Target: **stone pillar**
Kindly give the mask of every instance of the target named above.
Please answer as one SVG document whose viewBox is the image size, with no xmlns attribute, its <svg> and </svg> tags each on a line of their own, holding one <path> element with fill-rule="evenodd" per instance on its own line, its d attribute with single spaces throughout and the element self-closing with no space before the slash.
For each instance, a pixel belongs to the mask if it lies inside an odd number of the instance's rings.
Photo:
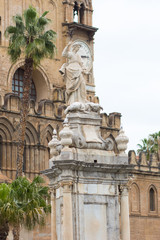
<svg viewBox="0 0 160 240">
<path fill-rule="evenodd" d="M 51 191 L 51 240 L 57 240 L 56 225 L 56 200 L 55 191 L 53 188 Z"/>
<path fill-rule="evenodd" d="M 63 240 L 73 240 L 73 221 L 72 204 L 72 184 L 64 184 L 63 187 Z"/>
<path fill-rule="evenodd" d="M 90 15 L 88 13 L 89 11 L 87 7 L 85 12 L 87 13 L 85 13 L 86 19 L 86 23 L 84 24 L 89 25 L 88 15 Z"/>
<path fill-rule="evenodd" d="M 86 11 L 87 11 L 85 7 L 84 12 L 83 24 L 86 24 L 87 20 L 86 22 Z"/>
<path fill-rule="evenodd" d="M 111 240 L 116 240 L 120 239 L 119 222 L 119 210 L 117 206 L 118 206 L 118 197 L 114 196 L 115 197 L 112 196 L 108 197 L 108 202 L 107 219 L 107 230 L 108 236 L 107 236 L 108 238 L 106 239 Z"/>
<path fill-rule="evenodd" d="M 121 230 L 122 240 L 130 240 L 130 229 L 129 212 L 129 206 L 128 191 L 128 187 L 125 185 L 121 187 Z"/>
</svg>

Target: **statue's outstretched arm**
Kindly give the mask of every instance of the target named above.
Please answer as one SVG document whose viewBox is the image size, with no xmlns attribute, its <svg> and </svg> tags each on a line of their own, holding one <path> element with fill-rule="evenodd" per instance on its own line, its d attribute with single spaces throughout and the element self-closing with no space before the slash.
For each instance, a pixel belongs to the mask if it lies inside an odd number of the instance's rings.
<svg viewBox="0 0 160 240">
<path fill-rule="evenodd" d="M 70 41 L 66 47 L 64 49 L 62 53 L 63 58 L 64 57 L 68 57 L 68 52 L 70 51 L 72 43 L 72 41 Z"/>
</svg>

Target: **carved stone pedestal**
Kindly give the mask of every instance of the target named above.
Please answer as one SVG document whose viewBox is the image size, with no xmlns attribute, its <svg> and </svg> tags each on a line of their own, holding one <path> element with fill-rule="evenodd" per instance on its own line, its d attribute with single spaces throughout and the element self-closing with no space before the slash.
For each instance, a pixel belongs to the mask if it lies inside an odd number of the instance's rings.
<svg viewBox="0 0 160 240">
<path fill-rule="evenodd" d="M 98 105 L 82 105 L 78 104 L 70 107 L 66 111 L 68 122 L 64 127 L 60 134 L 63 147 L 59 156 L 55 155 L 52 168 L 45 171 L 44 173 L 50 180 L 50 185 L 53 192 L 55 193 L 54 204 L 55 213 L 52 212 L 52 221 L 56 221 L 52 225 L 55 229 L 52 231 L 55 236 L 51 239 L 58 240 L 119 240 L 120 236 L 119 221 L 119 193 L 120 185 L 125 185 L 128 180 L 128 174 L 129 168 L 127 155 L 118 155 L 113 152 L 115 142 L 109 138 L 107 142 L 100 136 L 100 122 L 101 120 L 99 112 Z M 71 143 L 69 147 L 69 142 Z"/>
<path fill-rule="evenodd" d="M 74 160 L 68 160 L 60 161 L 61 160 L 55 162 L 53 168 L 45 171 L 45 175 L 49 177 L 51 187 L 55 189 L 56 193 L 56 224 L 57 240 L 66 240 L 70 239 L 79 240 L 96 240 L 101 239 L 105 240 L 109 239 L 114 240 L 118 240 L 120 235 L 119 222 L 119 218 L 118 185 L 127 182 L 127 165 L 117 164 L 116 165 L 110 164 L 90 163 Z"/>
</svg>

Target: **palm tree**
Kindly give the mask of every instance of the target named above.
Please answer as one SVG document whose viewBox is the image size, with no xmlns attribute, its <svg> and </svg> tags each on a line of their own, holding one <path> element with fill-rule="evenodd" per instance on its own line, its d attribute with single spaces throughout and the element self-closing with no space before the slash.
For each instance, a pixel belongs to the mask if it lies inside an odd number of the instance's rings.
<svg viewBox="0 0 160 240">
<path fill-rule="evenodd" d="M 148 146 L 148 140 L 145 138 L 141 140 L 142 142 L 142 144 L 137 144 L 138 148 L 139 147 L 137 151 L 138 153 L 141 152 L 147 152 Z"/>
<path fill-rule="evenodd" d="M 13 234 L 14 240 L 19 240 L 20 228 L 21 226 L 25 226 L 29 230 L 33 230 L 37 225 L 44 226 L 45 222 L 46 215 L 51 212 L 51 207 L 48 203 L 50 197 L 49 192 L 49 188 L 44 185 L 44 180 L 39 175 L 31 182 L 24 177 L 19 177 L 9 186 L 6 184 L 1 184 L 0 187 L 0 239 L 5 240 L 7 237 L 9 229 L 9 225 L 13 227 Z"/>
<path fill-rule="evenodd" d="M 45 186 L 43 186 L 44 182 L 43 177 L 42 179 L 40 176 L 36 176 L 31 184 L 25 177 L 23 178 L 20 177 L 13 182 L 12 185 L 13 194 L 12 195 L 16 202 L 17 200 L 19 204 L 23 213 L 23 219 L 19 219 L 22 221 L 20 222 L 16 221 L 14 225 L 13 232 L 14 240 L 19 240 L 20 228 L 21 225 L 25 226 L 28 230 L 32 230 L 33 229 L 38 225 L 42 226 L 45 225 L 45 220 L 46 216 L 51 210 L 51 206 L 47 202 L 48 199 L 49 201 L 50 196 L 48 192 L 49 188 Z"/>
<path fill-rule="evenodd" d="M 160 131 L 149 135 L 149 138 L 152 144 L 153 152 L 158 153 L 158 140 L 160 136 Z"/>
<path fill-rule="evenodd" d="M 0 239 L 5 240 L 6 240 L 8 235 L 9 230 L 8 219 L 8 215 L 7 217 L 5 213 L 4 215 L 4 210 L 6 206 L 6 204 L 8 204 L 10 189 L 8 185 L 6 184 L 0 184 Z"/>
<path fill-rule="evenodd" d="M 144 152 L 145 152 L 148 160 L 149 160 L 149 159 L 152 153 L 153 154 L 158 154 L 158 139 L 160 136 L 160 131 L 149 135 L 148 139 L 146 138 L 145 138 L 141 140 L 142 142 L 142 144 L 137 144 L 138 148 L 139 147 L 137 151 L 137 153 Z"/>
<path fill-rule="evenodd" d="M 23 95 L 20 112 L 20 116 L 19 139 L 17 157 L 17 177 L 22 175 L 23 158 L 24 146 L 26 127 L 27 118 L 29 109 L 29 102 L 31 83 L 32 78 L 33 70 L 36 66 L 40 64 L 41 60 L 45 58 L 53 58 L 56 47 L 55 48 L 54 42 L 56 34 L 55 32 L 51 30 L 45 31 L 46 26 L 49 24 L 50 20 L 46 16 L 48 12 L 44 12 L 42 16 L 39 17 L 36 9 L 31 6 L 30 5 L 29 9 L 25 10 L 23 16 L 17 15 L 13 17 L 14 26 L 8 26 L 5 32 L 5 36 L 9 38 L 9 44 L 8 53 L 11 58 L 11 60 L 14 64 L 21 56 L 25 56 L 24 74 L 23 85 Z"/>
<path fill-rule="evenodd" d="M 9 230 L 9 226 L 16 223 L 17 225 L 23 218 L 23 213 L 17 201 L 14 201 L 12 197 L 11 198 L 11 193 L 12 189 L 10 184 L 10 186 L 4 183 L 3 183 L 1 184 L 0 185 L 0 239 L 4 240 L 7 239 L 8 234 Z"/>
<path fill-rule="evenodd" d="M 20 204 L 22 209 L 25 214 L 23 221 L 23 224 L 30 230 L 34 228 L 37 224 L 37 223 L 40 225 L 44 225 L 45 221 L 45 216 L 50 212 L 51 208 L 50 204 L 46 203 L 50 198 L 49 191 L 49 187 L 43 185 L 44 183 L 44 179 L 40 176 L 38 176 L 34 178 L 34 179 L 31 183 L 28 179 L 24 177 L 20 177 L 17 179 L 12 183 L 12 187 L 14 195 L 14 199 L 18 200 L 19 204 Z"/>
</svg>

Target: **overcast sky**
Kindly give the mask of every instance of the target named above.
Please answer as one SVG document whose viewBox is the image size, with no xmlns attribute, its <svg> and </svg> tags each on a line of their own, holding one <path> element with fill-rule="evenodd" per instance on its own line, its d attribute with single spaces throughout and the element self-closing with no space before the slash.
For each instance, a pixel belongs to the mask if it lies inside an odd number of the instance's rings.
<svg viewBox="0 0 160 240">
<path fill-rule="evenodd" d="M 160 131 L 160 0 L 93 0 L 94 15 L 93 20 L 93 26 L 100 28 L 95 37 L 95 54 L 94 71 L 96 87 L 96 93 L 100 98 L 100 102 L 106 113 L 119 112 L 122 114 L 122 125 L 130 141 L 128 145 L 128 150 L 132 149 L 136 150 L 140 140 L 155 132 Z"/>
</svg>

